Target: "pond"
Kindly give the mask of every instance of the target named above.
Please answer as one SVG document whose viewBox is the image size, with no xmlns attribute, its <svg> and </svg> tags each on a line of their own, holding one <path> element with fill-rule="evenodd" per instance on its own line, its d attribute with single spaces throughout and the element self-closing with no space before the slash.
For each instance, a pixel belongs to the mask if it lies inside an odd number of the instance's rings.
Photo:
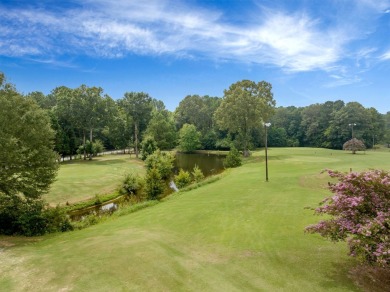
<svg viewBox="0 0 390 292">
<path fill-rule="evenodd" d="M 203 173 L 205 177 L 221 173 L 224 169 L 223 165 L 223 161 L 226 156 L 221 154 L 201 153 L 181 153 L 177 152 L 175 156 L 175 160 L 173 173 L 177 174 L 181 168 L 191 173 L 196 164 L 199 167 Z M 125 202 L 125 197 L 123 196 L 98 205 L 82 209 L 69 212 L 69 214 L 72 220 L 82 220 L 84 216 L 91 214 L 101 215 L 107 213 L 111 213 L 117 210 L 120 204 Z M 167 190 L 168 193 L 172 192 L 172 188 L 171 190 Z"/>
<path fill-rule="evenodd" d="M 177 174 L 180 168 L 188 172 L 192 172 L 195 165 L 197 165 L 202 171 L 205 177 L 216 174 L 220 173 L 224 170 L 223 161 L 226 156 L 221 154 L 221 155 L 217 154 L 205 153 L 181 153 L 177 152 L 175 158 L 175 166 L 174 173 Z"/>
</svg>

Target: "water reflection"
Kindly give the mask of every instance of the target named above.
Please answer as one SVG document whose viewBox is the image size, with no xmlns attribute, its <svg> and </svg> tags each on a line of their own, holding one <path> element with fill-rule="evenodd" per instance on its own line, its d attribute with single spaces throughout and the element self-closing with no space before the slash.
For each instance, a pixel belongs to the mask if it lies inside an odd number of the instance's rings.
<svg viewBox="0 0 390 292">
<path fill-rule="evenodd" d="M 205 177 L 217 174 L 222 172 L 224 168 L 223 165 L 223 160 L 225 159 L 225 155 L 212 154 L 208 153 L 195 153 L 191 154 L 185 153 L 181 153 L 177 152 L 175 158 L 175 167 L 174 171 L 176 175 L 180 168 L 189 172 L 191 172 L 196 164 L 202 171 Z"/>
</svg>

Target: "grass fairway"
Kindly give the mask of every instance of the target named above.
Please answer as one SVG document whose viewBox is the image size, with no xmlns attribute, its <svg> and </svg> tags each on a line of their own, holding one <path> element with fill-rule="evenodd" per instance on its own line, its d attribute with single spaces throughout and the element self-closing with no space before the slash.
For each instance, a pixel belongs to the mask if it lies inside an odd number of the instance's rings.
<svg viewBox="0 0 390 292">
<path fill-rule="evenodd" d="M 222 179 L 194 190 L 176 195 L 161 203 L 128 215 L 115 218 L 84 230 L 42 237 L 34 243 L 24 243 L 23 239 L 0 237 L 0 263 L 0 291 L 359 291 L 353 280 L 352 268 L 357 264 L 355 260 L 348 257 L 345 243 L 333 244 L 316 235 L 303 234 L 304 227 L 320 219 L 304 206 L 316 206 L 319 201 L 329 194 L 325 187 L 328 180 L 321 170 L 328 168 L 347 171 L 374 168 L 390 169 L 390 153 L 375 152 L 353 155 L 346 152 L 306 148 L 270 149 L 269 172 L 270 181 L 266 184 L 265 179 L 263 152 L 254 153 L 255 157 L 241 167 L 227 172 Z"/>
<path fill-rule="evenodd" d="M 130 158 L 129 155 L 106 155 L 104 156 L 95 157 L 92 161 L 76 160 L 65 162 L 61 164 L 57 178 L 50 191 L 45 197 L 46 201 L 53 205 L 66 203 L 67 202 L 72 203 L 90 198 L 96 195 L 110 193 L 117 189 L 126 172 L 133 171 L 144 173 L 143 162 L 134 158 Z"/>
</svg>

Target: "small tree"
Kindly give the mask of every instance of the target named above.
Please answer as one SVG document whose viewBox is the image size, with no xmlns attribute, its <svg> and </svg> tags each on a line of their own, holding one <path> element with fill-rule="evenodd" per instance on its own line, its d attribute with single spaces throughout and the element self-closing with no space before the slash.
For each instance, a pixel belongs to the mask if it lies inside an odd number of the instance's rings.
<svg viewBox="0 0 390 292">
<path fill-rule="evenodd" d="M 148 198 L 153 200 L 158 198 L 164 191 L 165 189 L 165 185 L 160 173 L 158 169 L 156 168 L 152 168 L 147 171 L 146 178 L 146 187 L 145 187 Z"/>
<path fill-rule="evenodd" d="M 182 169 L 180 169 L 179 173 L 174 178 L 175 183 L 179 189 L 184 187 L 190 184 L 191 182 L 191 178 L 189 172 Z"/>
<path fill-rule="evenodd" d="M 164 180 L 166 180 L 170 178 L 172 172 L 173 166 L 174 157 L 169 153 L 161 152 L 160 150 L 156 150 L 152 155 L 149 155 L 145 162 L 146 167 L 148 171 L 154 168 L 156 168 L 160 174 L 161 178 Z"/>
<path fill-rule="evenodd" d="M 197 130 L 195 126 L 191 124 L 184 124 L 179 133 L 180 138 L 179 141 L 179 147 L 181 151 L 186 152 L 192 152 L 197 149 L 201 146 L 200 137 L 201 134 Z"/>
<path fill-rule="evenodd" d="M 191 174 L 192 174 L 193 180 L 196 182 L 198 182 L 204 179 L 204 175 L 201 169 L 196 165 L 195 165 Z"/>
<path fill-rule="evenodd" d="M 236 167 L 241 166 L 242 162 L 242 160 L 239 152 L 233 145 L 230 150 L 223 163 L 225 168 L 232 168 Z"/>
<path fill-rule="evenodd" d="M 350 255 L 358 257 L 363 261 L 370 264 L 377 264 L 388 269 L 390 265 L 390 173 L 386 171 L 375 170 L 359 173 L 344 173 L 332 171 L 327 171 L 332 178 L 337 178 L 340 182 L 329 185 L 329 189 L 334 193 L 333 197 L 326 198 L 315 211 L 316 214 L 324 214 L 331 215 L 332 218 L 307 227 L 306 231 L 312 233 L 319 233 L 320 235 L 333 241 L 343 241 L 347 239 L 350 251 Z"/>
<path fill-rule="evenodd" d="M 137 195 L 143 187 L 144 186 L 144 182 L 142 178 L 137 174 L 133 173 L 130 173 L 126 174 L 121 184 L 119 192 L 124 195 Z"/>
<path fill-rule="evenodd" d="M 343 144 L 343 150 L 353 151 L 352 152 L 352 154 L 356 154 L 356 151 L 364 151 L 366 148 L 363 142 L 364 141 L 359 140 L 355 138 L 352 139 L 348 141 Z"/>
<path fill-rule="evenodd" d="M 80 156 L 82 153 L 86 153 L 88 156 L 90 161 L 91 160 L 93 156 L 97 156 L 97 154 L 103 152 L 105 149 L 103 144 L 101 140 L 95 140 L 95 142 L 91 143 L 88 139 L 85 143 L 85 147 L 84 145 L 80 145 L 77 151 L 77 152 Z"/>
<path fill-rule="evenodd" d="M 156 142 L 152 136 L 146 136 L 142 142 L 141 145 L 142 150 L 142 154 L 141 159 L 143 160 L 147 160 L 145 159 L 159 148 L 157 148 L 157 144 Z"/>
</svg>

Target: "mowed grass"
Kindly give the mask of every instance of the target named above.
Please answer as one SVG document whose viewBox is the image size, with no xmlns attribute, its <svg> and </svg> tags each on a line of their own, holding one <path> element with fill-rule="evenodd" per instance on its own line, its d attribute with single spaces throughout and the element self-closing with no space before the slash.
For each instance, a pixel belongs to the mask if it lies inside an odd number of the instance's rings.
<svg viewBox="0 0 390 292">
<path fill-rule="evenodd" d="M 53 205 L 59 204 L 72 203 L 88 199 L 98 195 L 110 193 L 117 190 L 126 172 L 134 171 L 143 174 L 145 171 L 143 166 L 143 162 L 127 155 L 107 155 L 95 157 L 93 160 L 75 160 L 61 163 L 57 178 L 50 190 L 44 197 L 46 201 Z"/>
<path fill-rule="evenodd" d="M 283 149 L 269 149 L 269 183 L 265 182 L 265 172 L 263 152 L 255 152 L 254 157 L 241 167 L 226 172 L 220 180 L 191 191 L 177 194 L 159 204 L 122 217 L 115 217 L 103 223 L 83 230 L 41 237 L 34 243 L 29 242 L 22 244 L 20 239 L 0 237 L 0 245 L 7 246 L 0 253 L 0 290 L 5 291 L 360 291 L 354 282 L 353 268 L 358 264 L 356 260 L 347 256 L 346 243 L 335 244 L 322 239 L 319 235 L 304 234 L 304 227 L 320 219 L 304 206 L 314 206 L 325 197 L 330 195 L 326 188 L 328 178 L 320 172 L 325 168 L 344 171 L 374 168 L 390 169 L 390 153 L 374 152 L 352 155 L 347 152 L 307 148 L 287 148 Z"/>
</svg>

